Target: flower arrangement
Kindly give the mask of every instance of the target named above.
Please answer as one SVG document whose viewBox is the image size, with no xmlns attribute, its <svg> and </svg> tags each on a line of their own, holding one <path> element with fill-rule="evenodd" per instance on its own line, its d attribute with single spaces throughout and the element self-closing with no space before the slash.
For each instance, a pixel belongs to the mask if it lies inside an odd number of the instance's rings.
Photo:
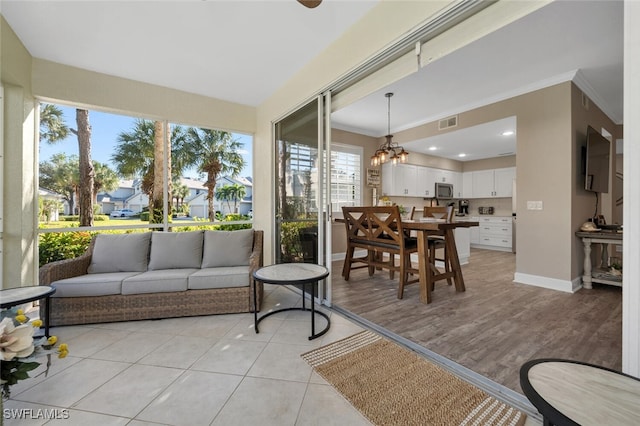
<svg viewBox="0 0 640 426">
<path fill-rule="evenodd" d="M 30 377 L 28 373 L 38 367 L 41 363 L 34 360 L 41 355 L 47 355 L 48 360 L 46 374 L 50 365 L 50 357 L 51 353 L 57 353 L 58 358 L 65 358 L 69 352 L 68 347 L 64 342 L 56 348 L 57 336 L 34 338 L 34 332 L 42 325 L 42 321 L 37 319 L 30 322 L 23 310 L 19 309 L 14 312 L 10 310 L 2 312 L 2 320 L 0 324 L 0 352 L 1 368 L 0 383 L 2 387 L 2 398 L 7 400 L 10 396 L 10 386 L 15 384 L 19 381 Z"/>
</svg>

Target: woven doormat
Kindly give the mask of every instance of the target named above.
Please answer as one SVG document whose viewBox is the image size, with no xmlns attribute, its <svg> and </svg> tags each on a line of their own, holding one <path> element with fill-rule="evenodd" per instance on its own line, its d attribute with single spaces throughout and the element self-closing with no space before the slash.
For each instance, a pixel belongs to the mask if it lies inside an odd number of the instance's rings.
<svg viewBox="0 0 640 426">
<path fill-rule="evenodd" d="M 497 400 L 486 393 L 418 355 L 372 332 L 365 331 L 301 355 L 312 367 L 366 417 L 375 425 L 492 425 L 519 426 L 524 424 L 527 415 Z"/>
</svg>

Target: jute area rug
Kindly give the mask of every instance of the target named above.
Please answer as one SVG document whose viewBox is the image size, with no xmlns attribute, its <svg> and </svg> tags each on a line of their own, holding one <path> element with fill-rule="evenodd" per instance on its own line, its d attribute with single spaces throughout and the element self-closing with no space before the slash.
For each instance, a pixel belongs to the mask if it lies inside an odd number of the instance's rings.
<svg viewBox="0 0 640 426">
<path fill-rule="evenodd" d="M 486 393 L 418 355 L 370 331 L 365 331 L 301 355 L 313 368 L 320 375 L 336 389 L 371 422 L 377 425 L 496 425 L 520 426 L 524 424 L 526 418 L 525 414 L 497 400 Z"/>
</svg>

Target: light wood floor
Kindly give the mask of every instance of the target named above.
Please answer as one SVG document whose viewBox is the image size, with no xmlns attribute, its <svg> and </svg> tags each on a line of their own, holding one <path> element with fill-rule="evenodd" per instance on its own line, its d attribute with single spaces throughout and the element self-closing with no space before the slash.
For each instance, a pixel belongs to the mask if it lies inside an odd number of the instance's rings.
<svg viewBox="0 0 640 426">
<path fill-rule="evenodd" d="M 522 393 L 519 383 L 519 370 L 521 365 L 529 359 L 552 357 L 578 360 L 620 370 L 622 365 L 622 288 L 595 284 L 592 290 L 583 289 L 573 294 L 513 283 L 515 264 L 515 254 L 488 250 L 472 249 L 470 263 L 462 267 L 467 292 L 458 293 L 444 281 L 437 281 L 432 303 L 428 305 L 420 304 L 418 283 L 406 287 L 403 300 L 397 299 L 397 280 L 389 280 L 387 271 L 376 271 L 373 277 L 369 277 L 366 269 L 353 270 L 348 282 L 341 277 L 342 262 L 335 262 L 333 266 L 332 292 L 333 304 L 383 327 L 496 382 L 516 391 Z"/>
</svg>

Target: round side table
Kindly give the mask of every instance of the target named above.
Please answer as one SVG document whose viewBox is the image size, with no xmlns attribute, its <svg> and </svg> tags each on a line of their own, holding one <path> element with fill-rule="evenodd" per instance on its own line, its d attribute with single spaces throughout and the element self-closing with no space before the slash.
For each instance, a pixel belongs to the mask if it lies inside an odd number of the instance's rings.
<svg viewBox="0 0 640 426">
<path fill-rule="evenodd" d="M 311 312 L 311 334 L 308 340 L 312 340 L 325 334 L 330 327 L 330 319 L 324 312 L 316 311 L 313 299 L 318 282 L 329 275 L 329 270 L 325 267 L 320 265 L 304 263 L 283 263 L 264 267 L 257 270 L 253 273 L 254 285 L 254 320 L 255 332 L 259 333 L 259 323 L 265 318 L 280 312 L 295 310 L 307 311 Z M 257 303 L 257 294 L 255 280 L 264 283 L 279 285 L 298 285 L 302 286 L 303 293 L 302 298 L 302 307 L 293 307 L 274 310 L 258 318 Z M 321 315 L 326 319 L 327 323 L 326 327 L 317 333 L 315 331 L 315 314 Z M 312 292 L 311 309 L 305 307 L 305 294 L 307 285 L 310 285 Z"/>
<path fill-rule="evenodd" d="M 42 285 L 44 286 L 26 286 L 0 290 L 0 295 L 1 297 L 0 308 L 5 309 L 26 303 L 42 299 L 45 298 L 45 316 L 42 320 L 45 328 L 44 333 L 46 337 L 49 337 L 49 316 L 50 296 L 57 291 L 54 287 Z"/>
<path fill-rule="evenodd" d="M 611 369 L 577 361 L 558 359 L 536 359 L 523 364 L 520 370 L 520 381 L 523 392 L 544 417 L 544 425 L 569 426 L 584 425 L 640 425 L 640 379 Z"/>
</svg>

